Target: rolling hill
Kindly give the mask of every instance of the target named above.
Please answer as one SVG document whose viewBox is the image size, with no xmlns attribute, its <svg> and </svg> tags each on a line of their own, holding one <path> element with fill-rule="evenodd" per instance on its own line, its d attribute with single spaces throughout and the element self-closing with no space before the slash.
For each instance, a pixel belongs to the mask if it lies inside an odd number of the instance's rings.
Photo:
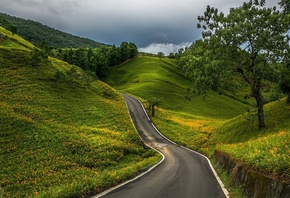
<svg viewBox="0 0 290 198">
<path fill-rule="evenodd" d="M 1 164 L 0 175 L 0 197 L 83 197 L 90 194 L 95 194 L 120 182 L 132 177 L 142 170 L 157 162 L 160 158 L 158 153 L 144 148 L 140 139 L 131 122 L 126 105 L 122 97 L 118 92 L 99 80 L 88 80 L 85 72 L 78 68 L 70 65 L 57 59 L 51 58 L 37 66 L 31 66 L 31 49 L 33 45 L 16 35 L 12 36 L 10 32 L 0 27 L 0 33 L 3 37 L 0 41 L 0 160 Z M 71 75 L 73 70 L 77 75 Z"/>
<path fill-rule="evenodd" d="M 87 47 L 96 48 L 107 44 L 105 44 L 86 38 L 84 38 L 66 33 L 34 21 L 28 20 L 13 16 L 4 13 L 0 13 L 0 17 L 2 17 L 10 22 L 17 27 L 17 34 L 27 40 L 34 44 L 38 44 L 44 41 L 47 46 L 55 48 L 74 48 Z"/>
<path fill-rule="evenodd" d="M 203 143 L 207 141 L 215 129 L 219 127 L 228 120 L 246 112 L 247 106 L 241 102 L 225 96 L 213 93 L 205 99 L 198 97 L 194 98 L 190 101 L 185 98 L 188 89 L 191 85 L 177 69 L 175 60 L 165 58 L 161 59 L 154 57 L 141 56 L 122 65 L 112 68 L 106 81 L 110 85 L 118 90 L 132 94 L 141 98 L 145 102 L 153 98 L 159 101 L 156 110 L 156 116 L 152 119 L 159 129 L 167 136 L 180 144 L 185 145 L 197 150 L 201 148 Z"/>
</svg>

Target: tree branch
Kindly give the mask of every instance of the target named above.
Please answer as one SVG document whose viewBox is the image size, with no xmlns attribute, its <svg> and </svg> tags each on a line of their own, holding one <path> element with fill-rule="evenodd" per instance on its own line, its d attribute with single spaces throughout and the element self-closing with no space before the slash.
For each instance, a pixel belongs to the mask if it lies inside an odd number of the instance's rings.
<svg viewBox="0 0 290 198">
<path fill-rule="evenodd" d="M 234 68 L 233 71 L 241 74 L 244 79 L 247 83 L 252 84 L 252 82 L 248 76 L 247 77 L 242 68 L 238 67 L 236 68 Z"/>
</svg>

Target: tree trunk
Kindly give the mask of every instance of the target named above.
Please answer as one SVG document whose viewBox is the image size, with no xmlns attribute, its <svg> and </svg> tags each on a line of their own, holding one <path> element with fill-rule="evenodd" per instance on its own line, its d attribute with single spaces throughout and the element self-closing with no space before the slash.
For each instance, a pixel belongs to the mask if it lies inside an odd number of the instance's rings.
<svg viewBox="0 0 290 198">
<path fill-rule="evenodd" d="M 261 98 L 259 97 L 260 98 L 255 98 L 257 103 L 258 115 L 258 125 L 259 129 L 265 128 L 264 112 L 263 106 L 263 102 Z"/>
<path fill-rule="evenodd" d="M 255 98 L 257 104 L 258 116 L 258 125 L 259 129 L 265 128 L 264 110 L 263 107 L 263 98 L 261 93 L 261 89 L 260 82 L 258 82 L 258 83 L 254 85 L 252 89 L 254 98 Z"/>
</svg>

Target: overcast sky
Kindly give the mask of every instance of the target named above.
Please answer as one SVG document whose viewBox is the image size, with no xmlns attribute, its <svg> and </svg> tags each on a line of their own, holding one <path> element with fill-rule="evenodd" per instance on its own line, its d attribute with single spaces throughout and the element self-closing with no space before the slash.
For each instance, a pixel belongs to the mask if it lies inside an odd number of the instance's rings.
<svg viewBox="0 0 290 198">
<path fill-rule="evenodd" d="M 248 0 L 1 0 L 0 12 L 23 18 L 37 21 L 60 30 L 80 36 L 92 39 L 104 43 L 119 46 L 122 41 L 134 42 L 138 47 L 140 51 L 146 51 L 155 53 L 161 51 L 167 54 L 200 38 L 201 36 L 200 30 L 196 29 L 197 16 L 203 14 L 207 5 L 213 6 L 226 13 L 232 7 L 236 7 Z M 269 6 L 277 5 L 278 0 L 266 0 Z"/>
</svg>

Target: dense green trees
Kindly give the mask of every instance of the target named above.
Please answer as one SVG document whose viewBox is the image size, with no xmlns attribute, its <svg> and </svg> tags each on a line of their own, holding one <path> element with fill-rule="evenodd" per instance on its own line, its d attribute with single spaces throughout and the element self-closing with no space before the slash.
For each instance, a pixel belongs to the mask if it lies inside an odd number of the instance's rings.
<svg viewBox="0 0 290 198">
<path fill-rule="evenodd" d="M 284 62 L 289 53 L 289 38 L 290 20 L 289 13 L 284 9 L 285 13 L 275 8 L 277 7 L 266 8 L 264 0 L 250 1 L 236 8 L 231 8 L 229 14 L 225 15 L 217 9 L 209 6 L 206 9 L 203 16 L 198 17 L 199 22 L 197 27 L 203 29 L 202 35 L 203 39 L 194 43 L 191 47 L 184 52 L 180 60 L 180 66 L 187 75 L 194 83 L 193 89 L 195 94 L 204 94 L 209 90 L 213 90 L 217 91 L 231 85 L 231 80 L 235 73 L 239 74 L 250 87 L 250 92 L 246 97 L 253 97 L 256 101 L 258 113 L 259 128 L 265 127 L 263 105 L 263 100 L 262 91 L 265 81 L 269 81 L 278 82 L 278 77 Z"/>
<path fill-rule="evenodd" d="M 109 67 L 120 64 L 125 61 L 129 59 L 137 56 L 138 52 L 138 48 L 134 43 L 130 42 L 122 42 L 119 48 L 114 45 L 112 46 L 107 46 L 91 49 L 93 48 L 62 49 L 52 50 L 51 56 L 65 61 L 70 64 L 78 66 L 85 70 L 91 71 L 95 72 L 98 77 L 102 79 L 102 78 L 106 78 L 108 71 Z"/>
<path fill-rule="evenodd" d="M 134 43 L 130 42 L 129 43 L 127 42 L 122 42 L 119 48 L 120 57 L 120 61 L 123 62 L 129 59 L 130 58 L 135 57 L 138 53 L 138 49 L 136 45 Z"/>
</svg>

